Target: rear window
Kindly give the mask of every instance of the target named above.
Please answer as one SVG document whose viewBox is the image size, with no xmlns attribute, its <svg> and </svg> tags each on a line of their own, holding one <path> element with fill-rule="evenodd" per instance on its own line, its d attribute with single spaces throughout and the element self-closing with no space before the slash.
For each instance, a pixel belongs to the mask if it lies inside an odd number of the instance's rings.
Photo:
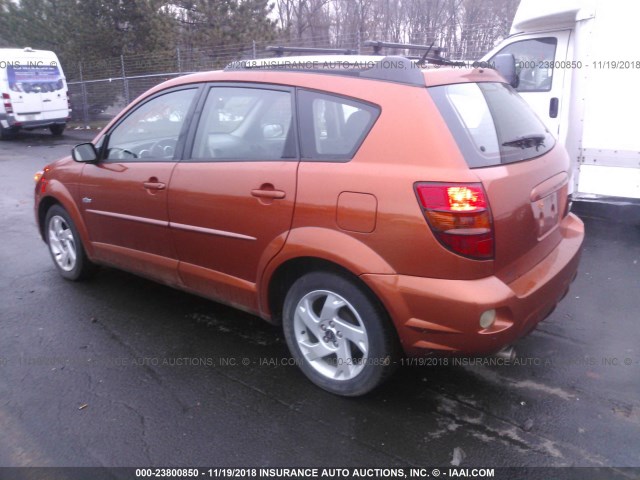
<svg viewBox="0 0 640 480">
<path fill-rule="evenodd" d="M 29 94 L 34 93 L 52 92 L 64 89 L 62 76 L 58 67 L 50 65 L 24 65 L 24 66 L 9 64 L 7 67 L 7 73 L 9 88 L 13 91 Z"/>
<path fill-rule="evenodd" d="M 555 140 L 540 120 L 521 97 L 508 85 L 500 83 L 465 83 L 431 87 L 429 91 L 441 114 L 448 125 L 456 141 L 470 168 L 479 168 L 512 163 L 532 159 L 544 154 L 553 148 Z"/>
</svg>

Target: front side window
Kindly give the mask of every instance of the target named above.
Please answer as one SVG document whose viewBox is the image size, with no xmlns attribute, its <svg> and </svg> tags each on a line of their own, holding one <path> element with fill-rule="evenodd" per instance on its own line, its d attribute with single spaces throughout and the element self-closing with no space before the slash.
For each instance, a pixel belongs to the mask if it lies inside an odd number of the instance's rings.
<svg viewBox="0 0 640 480">
<path fill-rule="evenodd" d="M 292 94 L 288 91 L 238 87 L 212 87 L 209 92 L 198 125 L 190 159 L 203 161 L 216 160 L 276 160 L 297 157 L 293 127 Z"/>
<path fill-rule="evenodd" d="M 197 90 L 194 88 L 171 92 L 157 96 L 146 102 L 132 112 L 109 133 L 106 155 L 106 160 L 121 160 L 132 161 L 148 159 L 173 160 L 178 140 Z"/>
<path fill-rule="evenodd" d="M 511 87 L 501 83 L 465 83 L 433 87 L 428 90 L 447 124 L 470 168 L 477 168 L 517 162 L 537 157 L 551 150 L 555 144 L 555 140 L 543 124 L 526 103 Z"/>
<path fill-rule="evenodd" d="M 352 158 L 370 131 L 380 112 L 379 107 L 359 101 L 338 96 L 302 90 L 299 93 L 299 110 L 301 125 L 302 156 L 306 159 L 313 159 L 322 160 L 326 159 L 347 160 Z"/>
<path fill-rule="evenodd" d="M 557 38 L 553 37 L 546 37 L 519 41 L 506 46 L 497 54 L 513 54 L 516 65 L 516 71 L 519 79 L 519 83 L 516 90 L 520 92 L 542 92 L 551 90 L 553 75 L 553 68 L 557 43 Z"/>
</svg>

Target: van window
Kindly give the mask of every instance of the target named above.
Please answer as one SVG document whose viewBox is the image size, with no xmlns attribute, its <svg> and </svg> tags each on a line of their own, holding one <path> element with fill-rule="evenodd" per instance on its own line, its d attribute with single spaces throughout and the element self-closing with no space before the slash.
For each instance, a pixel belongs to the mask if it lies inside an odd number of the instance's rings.
<svg viewBox="0 0 640 480">
<path fill-rule="evenodd" d="M 528 160 L 542 155 L 552 149 L 556 141 L 540 120 L 521 97 L 508 85 L 500 83 L 464 83 L 433 87 L 428 90 L 432 97 L 456 141 L 470 168 L 477 168 Z"/>
<path fill-rule="evenodd" d="M 64 89 L 61 72 L 57 66 L 43 65 L 27 65 L 7 64 L 7 77 L 10 90 L 27 94 L 51 92 Z"/>
<path fill-rule="evenodd" d="M 520 92 L 542 92 L 551 90 L 553 75 L 553 68 L 557 43 L 557 38 L 553 37 L 547 37 L 524 40 L 512 43 L 503 48 L 498 54 L 513 54 L 516 64 L 516 71 L 519 79 L 519 83 L 516 90 Z"/>
</svg>

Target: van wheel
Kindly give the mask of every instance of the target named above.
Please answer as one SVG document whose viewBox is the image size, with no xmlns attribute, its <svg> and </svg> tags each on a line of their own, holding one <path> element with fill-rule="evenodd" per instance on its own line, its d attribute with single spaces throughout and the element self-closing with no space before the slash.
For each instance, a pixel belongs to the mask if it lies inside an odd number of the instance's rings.
<svg viewBox="0 0 640 480">
<path fill-rule="evenodd" d="M 51 125 L 49 128 L 53 136 L 61 136 L 65 130 L 66 124 L 54 124 L 56 125 Z"/>
<path fill-rule="evenodd" d="M 45 238 L 51 255 L 55 265 L 60 275 L 67 279 L 74 281 L 81 280 L 89 277 L 94 273 L 96 266 L 87 257 L 81 242 L 80 237 L 73 222 L 65 209 L 58 205 L 54 205 L 48 210 L 45 221 Z"/>
<path fill-rule="evenodd" d="M 19 129 L 14 127 L 5 128 L 0 126 L 0 140 L 8 140 L 15 139 L 18 133 Z"/>
<path fill-rule="evenodd" d="M 362 286 L 339 274 L 327 272 L 314 272 L 303 276 L 293 284 L 286 296 L 283 314 L 283 327 L 286 340 L 292 355 L 304 374 L 315 384 L 332 393 L 345 396 L 358 396 L 369 392 L 386 380 L 397 366 L 398 348 L 397 337 L 384 311 Z"/>
</svg>

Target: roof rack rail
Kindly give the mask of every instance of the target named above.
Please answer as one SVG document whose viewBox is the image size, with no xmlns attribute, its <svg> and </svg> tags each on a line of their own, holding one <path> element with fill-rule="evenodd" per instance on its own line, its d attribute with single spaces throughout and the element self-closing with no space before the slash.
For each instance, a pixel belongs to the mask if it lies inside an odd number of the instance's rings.
<svg viewBox="0 0 640 480">
<path fill-rule="evenodd" d="M 374 40 L 368 40 L 363 43 L 363 45 L 373 47 L 375 55 L 381 55 L 381 48 L 389 48 L 406 49 L 424 51 L 433 52 L 434 56 L 441 56 L 442 51 L 443 52 L 447 50 L 441 46 L 413 44 L 390 42 L 386 42 Z"/>
<path fill-rule="evenodd" d="M 373 47 L 374 55 L 382 55 L 381 50 L 384 48 L 392 48 L 422 51 L 425 53 L 419 57 L 409 56 L 406 57 L 412 59 L 417 59 L 419 66 L 428 63 L 438 65 L 461 66 L 466 65 L 462 62 L 457 62 L 446 59 L 442 57 L 442 53 L 446 51 L 445 47 L 435 46 L 433 42 L 431 45 L 426 45 L 403 43 L 389 42 L 385 42 L 374 40 L 368 40 L 362 43 L 364 46 Z"/>
<path fill-rule="evenodd" d="M 283 56 L 284 53 L 303 53 L 326 54 L 341 54 L 345 55 L 356 54 L 358 51 L 349 49 L 329 48 L 305 47 L 274 46 L 267 46 L 264 50 L 275 52 L 276 56 L 279 57 Z"/>
</svg>

